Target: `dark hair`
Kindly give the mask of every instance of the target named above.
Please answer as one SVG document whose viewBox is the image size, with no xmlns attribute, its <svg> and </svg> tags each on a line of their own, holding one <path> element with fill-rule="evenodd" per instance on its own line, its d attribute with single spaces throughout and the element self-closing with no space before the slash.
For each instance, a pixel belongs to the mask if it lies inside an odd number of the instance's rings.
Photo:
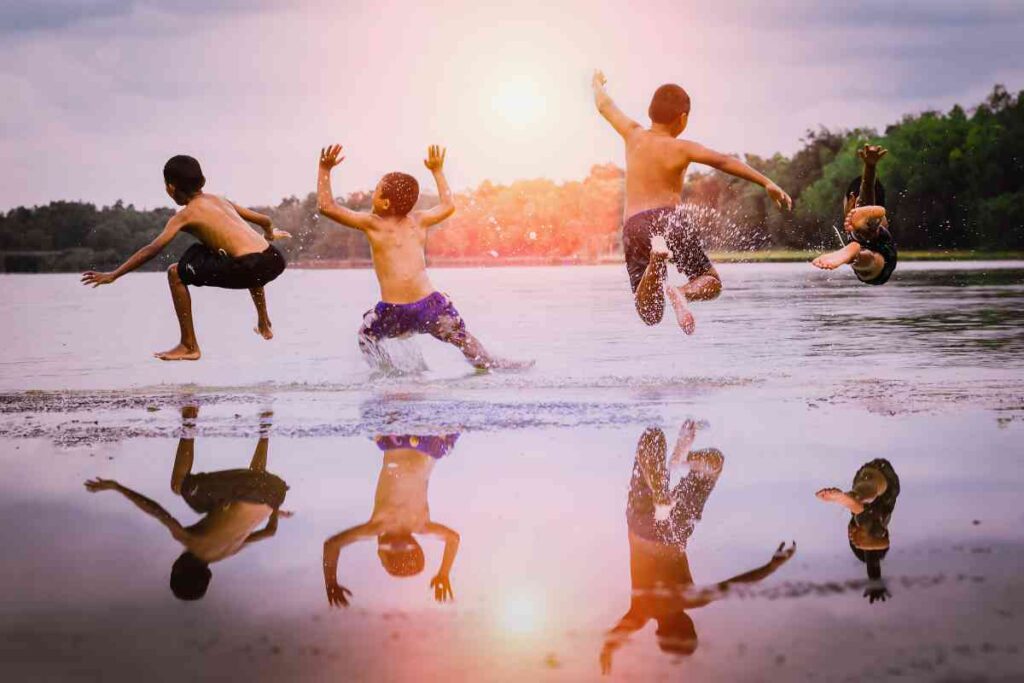
<svg viewBox="0 0 1024 683">
<path fill-rule="evenodd" d="M 425 567 L 425 558 L 422 548 L 411 534 L 382 534 L 378 539 L 379 544 L 388 544 L 400 541 L 405 547 L 398 549 L 394 549 L 378 547 L 378 555 L 384 568 L 390 575 L 398 577 L 408 577 L 418 575 Z"/>
<path fill-rule="evenodd" d="M 381 197 L 390 201 L 385 215 L 396 216 L 406 216 L 416 204 L 419 194 L 419 188 L 417 180 L 413 176 L 400 172 L 394 172 L 384 175 L 381 181 Z"/>
<path fill-rule="evenodd" d="M 165 164 L 163 171 L 163 176 L 166 183 L 173 186 L 179 193 L 187 197 L 199 192 L 204 186 L 206 182 L 199 163 L 195 158 L 187 155 L 177 155 L 170 158 Z"/>
<path fill-rule="evenodd" d="M 683 114 L 689 114 L 691 105 L 689 94 L 681 87 L 674 84 L 666 84 L 659 87 L 653 95 L 648 111 L 650 119 L 656 123 L 669 124 L 675 121 Z"/>
<path fill-rule="evenodd" d="M 679 612 L 657 619 L 657 633 L 659 649 L 666 653 L 680 655 L 692 655 L 697 649 L 698 641 L 694 623 L 686 612 Z"/>
<path fill-rule="evenodd" d="M 178 599 L 188 601 L 197 600 L 205 596 L 212 574 L 208 565 L 190 552 L 186 551 L 179 556 L 172 566 L 170 581 L 170 587 L 173 593 Z"/>
</svg>

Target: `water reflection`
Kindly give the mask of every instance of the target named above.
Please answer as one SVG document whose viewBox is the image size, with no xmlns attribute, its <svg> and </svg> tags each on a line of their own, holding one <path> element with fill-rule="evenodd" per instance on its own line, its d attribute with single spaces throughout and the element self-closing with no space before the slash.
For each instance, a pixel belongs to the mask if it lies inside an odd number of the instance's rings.
<svg viewBox="0 0 1024 683">
<path fill-rule="evenodd" d="M 424 552 L 416 539 L 417 535 L 439 537 L 445 542 L 441 566 L 429 583 L 437 602 L 446 602 L 455 598 L 449 576 L 458 550 L 460 538 L 457 532 L 446 526 L 431 520 L 428 501 L 429 480 L 435 464 L 452 450 L 460 434 L 456 433 L 438 436 L 396 435 L 377 436 L 375 440 L 383 455 L 375 496 L 374 508 L 368 521 L 345 530 L 327 539 L 323 549 L 324 580 L 328 602 L 333 606 L 348 606 L 352 592 L 340 584 L 338 578 L 339 556 L 343 548 L 356 542 L 376 537 L 380 562 L 387 573 L 395 577 L 412 577 L 422 572 L 425 565 Z"/>
<path fill-rule="evenodd" d="M 852 488 L 845 492 L 835 487 L 821 489 L 816 494 L 819 499 L 840 505 L 851 512 L 847 533 L 850 547 L 855 556 L 866 565 L 869 582 L 864 594 L 870 602 L 885 601 L 890 595 L 881 573 L 881 562 L 888 552 L 890 545 L 889 525 L 900 490 L 900 481 L 891 463 L 884 459 L 875 459 L 861 466 L 854 476 Z"/>
<path fill-rule="evenodd" d="M 171 567 L 170 587 L 175 596 L 182 600 L 198 600 L 206 594 L 212 575 L 210 565 L 234 555 L 249 544 L 275 536 L 280 516 L 289 517 L 290 513 L 280 510 L 289 487 L 282 479 L 267 471 L 268 445 L 272 413 L 261 414 L 260 436 L 248 468 L 225 470 L 193 474 L 195 431 L 198 407 L 187 406 L 182 409 L 182 435 L 178 442 L 171 478 L 171 489 L 202 517 L 196 524 L 184 526 L 156 502 L 114 480 L 95 478 L 84 483 L 89 492 L 117 491 L 141 510 L 161 523 L 185 549 Z M 258 531 L 253 531 L 265 522 L 265 526 Z"/>
<path fill-rule="evenodd" d="M 787 548 L 782 543 L 766 564 L 714 584 L 696 586 L 688 563 L 687 544 L 723 469 L 725 457 L 715 448 L 691 450 L 699 426 L 689 419 L 682 424 L 672 456 L 668 458 L 666 436 L 660 428 L 647 428 L 639 439 L 627 501 L 627 519 L 632 591 L 629 609 L 606 636 L 600 656 L 602 673 L 611 673 L 614 653 L 653 618 L 657 624 L 656 635 L 659 648 L 668 655 L 692 655 L 698 647 L 698 638 L 694 622 L 686 611 L 704 606 L 726 595 L 732 585 L 756 583 L 771 575 L 795 554 L 795 542 Z M 672 472 L 685 466 L 688 471 L 675 486 L 671 486 Z"/>
</svg>

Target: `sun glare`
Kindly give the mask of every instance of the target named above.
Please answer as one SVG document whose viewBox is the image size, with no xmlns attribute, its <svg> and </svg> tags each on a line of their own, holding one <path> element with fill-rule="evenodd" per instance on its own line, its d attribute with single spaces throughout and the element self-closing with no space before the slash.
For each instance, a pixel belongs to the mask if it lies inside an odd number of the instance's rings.
<svg viewBox="0 0 1024 683">
<path fill-rule="evenodd" d="M 526 595 L 507 596 L 499 606 L 498 613 L 499 622 L 502 628 L 506 633 L 516 635 L 524 635 L 537 631 L 543 620 L 543 611 L 534 598 Z"/>
<path fill-rule="evenodd" d="M 516 77 L 501 81 L 491 99 L 492 108 L 505 122 L 513 126 L 526 126 L 536 122 L 543 116 L 546 110 L 547 101 L 534 79 L 523 77 Z"/>
</svg>

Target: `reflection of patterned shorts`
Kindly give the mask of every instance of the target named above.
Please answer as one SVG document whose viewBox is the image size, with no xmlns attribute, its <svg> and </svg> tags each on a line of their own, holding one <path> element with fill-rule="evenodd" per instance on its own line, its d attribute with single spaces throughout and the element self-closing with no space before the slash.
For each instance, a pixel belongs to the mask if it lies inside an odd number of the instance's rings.
<svg viewBox="0 0 1024 683">
<path fill-rule="evenodd" d="M 421 300 L 407 304 L 395 304 L 380 302 L 372 309 L 364 314 L 363 324 L 359 332 L 360 345 L 388 338 L 405 337 L 414 334 L 429 334 L 442 341 L 459 344 L 466 340 L 466 326 L 461 316 L 447 296 L 439 292 L 434 292 Z"/>
<path fill-rule="evenodd" d="M 638 461 L 634 467 L 627 506 L 627 526 L 632 533 L 648 540 L 685 549 L 697 522 L 701 520 L 706 502 L 717 481 L 717 476 L 691 471 L 678 482 L 669 495 L 674 504 L 666 520 L 657 520 L 655 513 L 654 493 L 650 488 Z"/>
<path fill-rule="evenodd" d="M 385 451 L 403 448 L 412 448 L 435 459 L 439 459 L 447 455 L 454 446 L 460 435 L 459 433 L 443 435 L 380 435 L 375 438 L 375 442 L 381 451 Z"/>
</svg>

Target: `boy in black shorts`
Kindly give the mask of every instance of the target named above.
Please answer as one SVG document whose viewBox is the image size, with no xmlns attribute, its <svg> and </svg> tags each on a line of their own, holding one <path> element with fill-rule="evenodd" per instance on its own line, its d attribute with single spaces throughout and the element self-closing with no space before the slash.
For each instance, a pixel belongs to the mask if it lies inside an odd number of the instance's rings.
<svg viewBox="0 0 1024 683">
<path fill-rule="evenodd" d="M 652 126 L 644 128 L 621 111 L 606 92 L 604 75 L 596 70 L 592 82 L 595 104 L 599 112 L 625 141 L 626 175 L 623 240 L 628 273 L 638 315 L 646 325 L 656 325 L 663 317 L 665 293 L 670 297 L 679 325 L 686 334 L 692 334 L 696 324 L 687 302 L 716 299 L 721 290 L 721 278 L 704 252 L 694 228 L 681 210 L 683 180 L 691 162 L 703 164 L 762 186 L 779 208 L 791 209 L 793 201 L 778 185 L 739 159 L 711 150 L 693 141 L 677 139 L 687 127 L 691 99 L 683 87 L 673 84 L 663 85 L 656 90 L 648 110 Z M 688 277 L 688 283 L 680 287 L 665 287 L 669 259 Z"/>
<path fill-rule="evenodd" d="M 168 268 L 168 280 L 180 330 L 179 345 L 153 355 L 162 360 L 198 360 L 201 354 L 194 330 L 189 285 L 249 290 L 258 313 L 256 332 L 268 340 L 273 337 L 263 286 L 283 273 L 286 266 L 284 257 L 270 242 L 277 239 L 291 237 L 289 233 L 274 228 L 269 217 L 234 204 L 224 198 L 202 192 L 205 182 L 199 162 L 190 156 L 179 155 L 168 160 L 163 171 L 167 193 L 182 209 L 168 221 L 163 231 L 149 244 L 141 248 L 116 270 L 108 273 L 89 271 L 82 275 L 82 284 L 97 286 L 111 283 L 152 259 L 181 231 L 191 234 L 201 242 L 189 248 L 177 263 Z M 261 226 L 262 233 L 255 231 L 246 221 Z"/>
<path fill-rule="evenodd" d="M 889 280 L 897 265 L 898 255 L 894 240 L 888 229 L 889 225 L 886 217 L 884 188 L 876 175 L 877 164 L 887 154 L 887 150 L 878 145 L 866 145 L 857 152 L 863 163 L 863 174 L 850 182 L 844 202 L 844 229 L 850 241 L 842 249 L 821 255 L 812 261 L 812 265 L 821 269 L 832 270 L 846 264 L 850 265 L 858 279 L 865 284 L 882 285 Z"/>
</svg>

